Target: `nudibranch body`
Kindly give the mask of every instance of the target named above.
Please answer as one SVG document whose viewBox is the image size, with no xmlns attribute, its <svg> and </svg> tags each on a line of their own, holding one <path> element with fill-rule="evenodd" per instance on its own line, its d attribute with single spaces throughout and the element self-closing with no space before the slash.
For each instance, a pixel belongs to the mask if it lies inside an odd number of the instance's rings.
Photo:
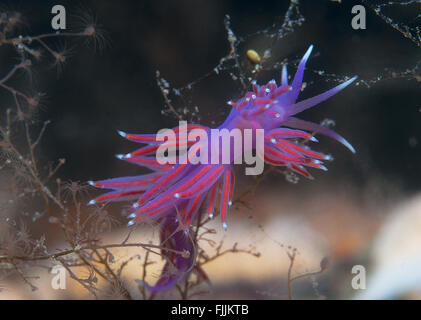
<svg viewBox="0 0 421 320">
<path fill-rule="evenodd" d="M 120 135 L 129 140 L 147 145 L 127 155 L 117 155 L 119 159 L 150 168 L 154 172 L 138 176 L 116 178 L 89 183 L 96 187 L 113 190 L 93 200 L 88 204 L 112 201 L 132 201 L 129 218 L 132 225 L 144 219 L 156 221 L 161 227 L 161 243 L 163 247 L 163 256 L 167 258 L 161 277 L 155 285 L 149 287 L 153 293 L 171 288 L 185 279 L 189 272 L 194 271 L 206 279 L 205 272 L 195 265 L 196 257 L 190 224 L 204 212 L 212 218 L 218 201 L 219 213 L 225 230 L 227 227 L 226 220 L 228 209 L 231 204 L 234 190 L 234 174 L 231 163 L 239 155 L 231 154 L 229 163 L 202 163 L 194 164 L 189 162 L 173 164 L 169 163 L 163 164 L 157 159 L 157 151 L 164 141 L 158 141 L 157 135 L 137 134 L 129 134 L 119 131 Z M 289 85 L 286 65 L 282 71 L 281 83 L 279 87 L 274 80 L 263 86 L 252 83 L 253 90 L 237 101 L 228 102 L 233 108 L 225 121 L 218 129 L 238 129 L 242 131 L 264 129 L 264 145 L 262 157 L 266 163 L 276 166 L 284 166 L 308 178 L 312 178 L 306 168 L 315 168 L 327 170 L 321 160 L 329 160 L 330 156 L 312 150 L 299 142 L 303 140 L 318 141 L 308 132 L 315 132 L 335 139 L 355 153 L 354 148 L 339 134 L 321 125 L 296 118 L 295 115 L 331 97 L 353 82 L 355 77 L 317 96 L 296 103 L 301 88 L 305 66 L 313 47 L 311 46 L 300 62 L 293 81 Z M 194 130 L 199 129 L 209 133 L 210 128 L 196 124 L 174 129 L 175 136 L 173 140 L 164 143 L 183 144 L 189 152 L 198 147 L 198 142 L 186 140 L 186 136 Z M 251 148 L 257 147 L 255 141 Z"/>
</svg>

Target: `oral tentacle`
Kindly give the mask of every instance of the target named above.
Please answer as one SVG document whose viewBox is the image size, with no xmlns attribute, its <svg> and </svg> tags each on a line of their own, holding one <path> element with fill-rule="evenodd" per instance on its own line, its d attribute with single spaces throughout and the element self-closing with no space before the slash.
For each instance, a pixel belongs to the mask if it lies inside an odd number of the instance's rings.
<svg viewBox="0 0 421 320">
<path fill-rule="evenodd" d="M 301 60 L 297 69 L 295 76 L 291 85 L 292 87 L 292 91 L 286 95 L 288 95 L 288 99 L 287 97 L 288 104 L 294 103 L 298 97 L 299 94 L 301 90 L 305 67 L 309 57 L 313 49 L 313 45 L 311 45 Z"/>
<path fill-rule="evenodd" d="M 324 135 L 336 140 L 342 144 L 349 149 L 352 153 L 356 153 L 356 151 L 352 145 L 344 138 L 340 135 L 332 130 L 318 124 L 293 117 L 292 117 L 283 123 L 284 127 L 285 126 L 298 129 L 306 130 Z"/>
<path fill-rule="evenodd" d="M 323 93 L 316 96 L 299 102 L 293 105 L 288 112 L 290 116 L 292 116 L 303 111 L 312 107 L 328 99 L 339 92 L 345 88 L 357 79 L 357 77 L 354 77 L 349 80 Z"/>
</svg>

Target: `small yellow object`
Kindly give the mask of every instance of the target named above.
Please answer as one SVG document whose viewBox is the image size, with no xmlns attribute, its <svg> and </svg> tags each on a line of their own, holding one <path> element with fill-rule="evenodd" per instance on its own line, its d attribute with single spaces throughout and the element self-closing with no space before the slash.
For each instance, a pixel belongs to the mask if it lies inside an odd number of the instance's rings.
<svg viewBox="0 0 421 320">
<path fill-rule="evenodd" d="M 255 50 L 249 49 L 246 53 L 248 59 L 254 64 L 259 64 L 261 63 L 261 59 L 259 55 Z"/>
</svg>

